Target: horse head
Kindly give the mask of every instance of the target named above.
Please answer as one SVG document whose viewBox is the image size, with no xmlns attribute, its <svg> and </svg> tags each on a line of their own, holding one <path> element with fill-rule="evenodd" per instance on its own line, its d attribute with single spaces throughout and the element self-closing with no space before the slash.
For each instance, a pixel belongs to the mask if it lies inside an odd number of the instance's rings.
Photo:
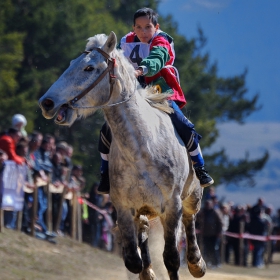
<svg viewBox="0 0 280 280">
<path fill-rule="evenodd" d="M 97 108 L 109 102 L 112 92 L 111 77 L 114 70 L 114 62 L 109 55 L 115 50 L 117 39 L 115 33 L 112 31 L 108 37 L 102 33 L 89 38 L 85 51 L 78 57 L 70 62 L 69 66 L 59 78 L 39 100 L 39 105 L 45 118 L 50 119 L 55 118 L 55 123 L 68 126 L 72 125 L 77 118 L 88 115 L 96 111 Z"/>
</svg>

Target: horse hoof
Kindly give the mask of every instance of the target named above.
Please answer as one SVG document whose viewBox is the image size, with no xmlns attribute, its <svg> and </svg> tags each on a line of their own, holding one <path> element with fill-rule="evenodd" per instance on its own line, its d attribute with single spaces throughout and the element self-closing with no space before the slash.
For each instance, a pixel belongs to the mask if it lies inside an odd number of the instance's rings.
<svg viewBox="0 0 280 280">
<path fill-rule="evenodd" d="M 141 258 L 137 257 L 136 258 L 128 257 L 127 257 L 125 261 L 125 265 L 127 269 L 131 272 L 135 274 L 137 274 L 141 273 L 141 272 L 143 268 L 143 266 Z"/>
<path fill-rule="evenodd" d="M 157 280 L 156 276 L 154 272 L 151 267 L 151 265 L 149 268 L 145 269 L 143 269 L 139 276 L 139 279 L 142 280 Z"/>
<path fill-rule="evenodd" d="M 188 268 L 192 276 L 196 278 L 200 278 L 204 276 L 206 272 L 206 265 L 202 257 L 201 258 L 198 262 L 199 263 L 193 264 L 192 264 L 188 262 Z"/>
<path fill-rule="evenodd" d="M 178 271 L 174 271 L 172 272 L 170 271 L 168 272 L 170 280 L 179 280 L 179 275 Z"/>
</svg>

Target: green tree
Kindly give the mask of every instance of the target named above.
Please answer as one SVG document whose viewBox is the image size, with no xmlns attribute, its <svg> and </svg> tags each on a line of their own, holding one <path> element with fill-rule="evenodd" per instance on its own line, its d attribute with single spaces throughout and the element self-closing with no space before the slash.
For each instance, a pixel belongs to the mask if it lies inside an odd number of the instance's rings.
<svg viewBox="0 0 280 280">
<path fill-rule="evenodd" d="M 54 125 L 53 121 L 44 119 L 37 104 L 39 97 L 45 93 L 50 86 L 68 66 L 70 61 L 79 55 L 85 46 L 87 38 L 99 33 L 109 34 L 111 30 L 115 31 L 119 39 L 131 29 L 133 15 L 136 10 L 145 6 L 157 9 L 159 0 L 140 0 L 136 2 L 131 0 L 108 0 L 104 1 L 92 0 L 30 0 L 26 1 L 2 0 L 0 6 L 0 79 L 1 115 L 0 128 L 4 128 L 9 124 L 11 117 L 14 113 L 22 113 L 28 118 L 27 132 L 37 129 L 43 133 L 53 133 L 58 140 L 65 140 L 74 146 L 74 162 L 84 165 L 84 173 L 89 187 L 98 177 L 100 160 L 97 149 L 99 130 L 103 122 L 102 114 L 98 113 L 82 121 L 78 121 L 70 128 L 61 127 Z M 175 65 L 180 73 L 181 84 L 189 103 L 184 112 L 195 124 L 198 132 L 203 135 L 202 147 L 210 147 L 215 141 L 218 135 L 217 123 L 231 121 L 244 122 L 246 117 L 258 109 L 257 103 L 258 99 L 257 93 L 252 99 L 246 97 L 247 90 L 245 85 L 246 71 L 234 77 L 222 78 L 217 76 L 217 65 L 209 63 L 209 54 L 203 54 L 203 50 L 206 40 L 200 29 L 197 37 L 189 40 L 177 33 L 177 23 L 170 16 L 160 19 L 161 28 L 174 37 L 175 41 L 176 57 Z M 238 182 L 245 178 L 252 180 L 254 174 L 262 168 L 268 157 L 267 153 L 259 160 L 251 161 L 246 159 L 235 162 L 229 161 L 224 150 L 215 154 L 207 156 L 207 164 L 217 183 Z"/>
<path fill-rule="evenodd" d="M 180 82 L 189 104 L 183 110 L 185 114 L 195 125 L 196 129 L 203 137 L 200 145 L 205 148 L 210 147 L 216 140 L 219 135 L 217 127 L 217 123 L 233 121 L 243 124 L 246 117 L 261 108 L 257 103 L 259 95 L 255 94 L 251 99 L 247 97 L 246 78 L 247 71 L 233 77 L 222 78 L 217 76 L 217 65 L 209 63 L 210 59 L 208 53 L 203 53 L 203 49 L 207 41 L 201 29 L 198 30 L 198 37 L 188 41 L 185 37 L 181 36 L 177 33 L 177 25 L 173 21 L 171 15 L 161 19 L 161 25 L 165 31 L 172 35 L 175 41 L 176 58 L 175 65 L 178 69 L 180 74 Z M 237 184 L 245 181 L 251 185 L 254 185 L 253 176 L 263 168 L 269 157 L 268 152 L 265 152 L 261 158 L 254 160 L 249 160 L 249 154 L 244 155 L 244 158 L 237 161 L 231 161 L 227 156 L 225 150 L 221 150 L 211 155 L 204 155 L 207 163 L 207 168 L 213 176 L 217 185 L 223 183 L 228 184 L 233 183 Z"/>
<path fill-rule="evenodd" d="M 13 8 L 11 1 L 7 0 L 3 0 L 0 4 L 0 94 L 1 104 L 0 117 L 1 121 L 0 126 L 0 130 L 2 131 L 11 126 L 11 120 L 12 116 L 16 111 L 15 107 L 19 105 L 23 102 L 25 98 L 25 94 L 23 93 L 19 95 L 16 94 L 20 86 L 17 79 L 17 73 L 21 66 L 21 62 L 23 59 L 23 44 L 24 34 L 16 31 L 12 31 L 8 29 L 5 23 L 7 19 L 11 15 Z"/>
<path fill-rule="evenodd" d="M 95 144 L 100 126 L 102 116 L 89 118 L 80 126 L 76 124 L 71 128 L 63 128 L 56 126 L 53 122 L 43 118 L 37 104 L 39 97 L 45 93 L 50 86 L 67 67 L 72 59 L 78 56 L 85 49 L 86 39 L 98 33 L 109 33 L 112 29 L 118 34 L 123 34 L 127 31 L 126 26 L 119 22 L 113 17 L 106 1 L 72 0 L 52 0 L 48 1 L 36 0 L 23 1 L 5 0 L 1 5 L 1 15 L 6 15 L 1 18 L 2 28 L 6 33 L 23 36 L 8 42 L 3 40 L 3 48 L 9 48 L 9 54 L 2 52 L 6 61 L 12 53 L 17 53 L 16 63 L 12 64 L 11 58 L 6 64 L 11 74 L 7 80 L 12 84 L 14 78 L 14 86 L 0 92 L 13 99 L 4 98 L 1 104 L 1 113 L 9 123 L 14 113 L 22 113 L 27 117 L 28 121 L 27 131 L 30 132 L 35 129 L 45 133 L 52 133 L 60 140 L 65 140 L 74 146 L 75 153 L 73 161 L 84 165 L 86 177 L 92 182 L 97 175 L 92 170 L 98 170 L 99 160 L 94 159 L 98 154 L 96 144 Z M 1 127 L 5 128 L 8 124 L 1 120 Z M 83 137 L 93 133 L 93 137 Z"/>
</svg>

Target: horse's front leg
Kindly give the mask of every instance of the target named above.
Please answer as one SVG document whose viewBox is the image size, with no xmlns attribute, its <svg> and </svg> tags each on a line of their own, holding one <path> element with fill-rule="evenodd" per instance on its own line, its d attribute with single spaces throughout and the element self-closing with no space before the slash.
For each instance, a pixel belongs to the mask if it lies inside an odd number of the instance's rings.
<svg viewBox="0 0 280 280">
<path fill-rule="evenodd" d="M 117 213 L 118 219 L 118 226 L 120 231 L 122 243 L 123 251 L 123 257 L 125 264 L 126 268 L 131 272 L 137 274 L 138 274 L 142 271 L 143 267 L 142 260 L 139 254 L 137 247 L 137 238 L 135 225 L 133 216 L 130 209 L 118 209 Z"/>
<path fill-rule="evenodd" d="M 165 243 L 163 255 L 165 265 L 167 269 L 169 276 L 170 280 L 179 280 L 179 275 L 178 273 L 180 265 L 180 258 L 177 246 L 177 239 L 180 222 L 182 211 L 182 207 L 180 197 L 173 199 L 166 208 L 165 215 L 161 216 L 161 220 L 164 230 L 164 235 Z"/>
<path fill-rule="evenodd" d="M 155 280 L 157 279 L 151 265 L 151 261 L 148 244 L 149 224 L 148 218 L 144 215 L 140 215 L 138 219 L 136 220 L 138 227 L 138 241 L 139 247 L 141 251 L 141 255 L 143 264 L 143 269 L 139 276 L 140 280 Z"/>
</svg>

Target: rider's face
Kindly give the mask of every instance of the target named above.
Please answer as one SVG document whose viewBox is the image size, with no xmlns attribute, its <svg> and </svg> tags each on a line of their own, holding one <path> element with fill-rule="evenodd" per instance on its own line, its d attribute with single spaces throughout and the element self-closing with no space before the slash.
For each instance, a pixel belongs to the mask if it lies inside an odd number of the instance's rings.
<svg viewBox="0 0 280 280">
<path fill-rule="evenodd" d="M 149 42 L 152 38 L 159 27 L 159 25 L 158 23 L 155 27 L 151 20 L 146 16 L 141 16 L 143 17 L 138 17 L 135 21 L 135 26 L 134 24 L 133 29 L 139 39 L 142 43 L 149 43 Z"/>
</svg>

